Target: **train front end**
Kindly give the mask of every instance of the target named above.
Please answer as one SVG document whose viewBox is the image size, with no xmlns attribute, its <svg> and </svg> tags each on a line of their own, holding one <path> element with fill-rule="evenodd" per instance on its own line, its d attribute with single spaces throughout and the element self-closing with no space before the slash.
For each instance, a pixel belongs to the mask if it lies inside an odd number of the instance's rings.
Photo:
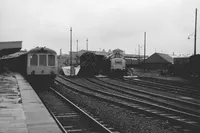
<svg viewBox="0 0 200 133">
<path fill-rule="evenodd" d="M 125 75 L 126 71 L 126 62 L 124 58 L 123 51 L 119 49 L 115 49 L 117 50 L 113 50 L 113 54 L 112 55 L 111 54 L 109 58 L 110 62 L 110 67 L 109 65 L 110 69 L 110 75 L 113 76 L 121 76 Z"/>
<path fill-rule="evenodd" d="M 55 78 L 58 73 L 58 67 L 57 54 L 54 50 L 44 47 L 37 47 L 33 49 L 32 49 L 28 52 L 27 59 L 27 75 L 33 77 L 45 77 Z"/>
</svg>

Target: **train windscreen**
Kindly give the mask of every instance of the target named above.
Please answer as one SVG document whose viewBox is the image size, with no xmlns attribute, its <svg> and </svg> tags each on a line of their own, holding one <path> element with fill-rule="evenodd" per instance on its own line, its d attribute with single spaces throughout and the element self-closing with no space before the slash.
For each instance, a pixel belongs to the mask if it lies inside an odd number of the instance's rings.
<svg viewBox="0 0 200 133">
<path fill-rule="evenodd" d="M 33 66 L 37 66 L 38 64 L 38 56 L 36 55 L 32 55 L 30 58 L 30 65 Z"/>
<path fill-rule="evenodd" d="M 55 66 L 55 55 L 48 55 L 48 66 Z"/>
<path fill-rule="evenodd" d="M 39 55 L 39 65 L 42 66 L 46 66 L 47 62 L 46 64 L 46 55 Z"/>
</svg>

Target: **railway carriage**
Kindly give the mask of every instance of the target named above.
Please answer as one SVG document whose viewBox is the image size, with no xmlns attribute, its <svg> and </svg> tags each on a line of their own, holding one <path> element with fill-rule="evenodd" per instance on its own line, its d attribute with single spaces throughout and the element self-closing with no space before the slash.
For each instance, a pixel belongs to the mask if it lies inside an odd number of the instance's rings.
<svg viewBox="0 0 200 133">
<path fill-rule="evenodd" d="M 190 75 L 193 77 L 200 78 L 200 54 L 196 54 L 198 55 L 193 55 L 189 57 L 189 63 L 188 68 L 189 66 Z"/>
<path fill-rule="evenodd" d="M 56 76 L 58 72 L 57 54 L 56 53 L 54 50 L 44 47 L 36 47 L 27 52 L 28 51 L 22 51 L 12 54 L 2 57 L 0 60 L 1 65 L 9 70 L 16 72 L 19 72 L 24 75 L 29 77 L 45 77 L 43 76 L 49 77 L 51 78 Z M 35 79 L 37 78 L 33 78 Z"/>
<path fill-rule="evenodd" d="M 179 76 L 191 79 L 192 78 L 200 78 L 200 54 L 196 54 L 198 55 L 193 55 L 189 57 L 179 58 L 175 58 L 174 61 L 174 65 L 173 63 L 170 67 L 169 65 L 168 71 L 170 74 L 174 74 Z"/>
</svg>

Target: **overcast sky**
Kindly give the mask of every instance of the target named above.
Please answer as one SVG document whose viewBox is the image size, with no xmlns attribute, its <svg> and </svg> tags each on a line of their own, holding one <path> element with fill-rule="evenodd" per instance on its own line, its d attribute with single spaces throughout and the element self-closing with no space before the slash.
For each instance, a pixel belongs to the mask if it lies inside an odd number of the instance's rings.
<svg viewBox="0 0 200 133">
<path fill-rule="evenodd" d="M 144 32 L 147 32 L 147 54 L 151 55 L 154 51 L 170 54 L 173 52 L 176 54 L 192 54 L 194 50 L 194 39 L 193 35 L 188 41 L 187 37 L 194 32 L 194 18 L 195 8 L 198 8 L 198 18 L 200 18 L 200 0 L 0 0 L 0 41 L 23 41 L 23 49 L 30 49 L 37 46 L 45 46 L 54 49 L 59 53 L 59 49 L 62 49 L 63 53 L 68 53 L 70 48 L 69 45 L 70 26 L 73 28 L 73 50 L 76 50 L 76 39 L 79 39 L 79 49 L 86 49 L 86 37 L 89 41 L 89 50 L 100 50 L 104 49 L 106 50 L 119 48 L 125 50 L 126 53 L 138 53 L 138 44 L 143 45 L 144 43 Z M 197 38 L 197 53 L 200 53 L 200 19 L 198 19 Z M 143 54 L 143 48 L 141 48 L 141 54 Z"/>
</svg>

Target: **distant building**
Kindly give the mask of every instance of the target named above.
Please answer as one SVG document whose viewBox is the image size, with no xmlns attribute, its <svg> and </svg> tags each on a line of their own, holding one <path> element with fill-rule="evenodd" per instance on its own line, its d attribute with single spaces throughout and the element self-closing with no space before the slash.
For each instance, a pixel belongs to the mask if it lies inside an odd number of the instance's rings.
<svg viewBox="0 0 200 133">
<path fill-rule="evenodd" d="M 166 69 L 171 65 L 174 63 L 173 58 L 167 54 L 161 53 L 155 53 L 149 57 L 145 60 L 145 68 L 150 69 Z"/>
<path fill-rule="evenodd" d="M 68 65 L 67 59 L 69 58 L 69 55 L 65 54 L 61 55 L 56 56 L 58 57 L 58 63 L 59 67 L 65 66 Z"/>
<path fill-rule="evenodd" d="M 113 51 L 116 52 L 114 51 L 119 51 L 123 53 L 126 60 L 127 58 L 128 62 L 135 65 L 138 64 L 138 59 L 141 63 L 143 60 L 144 56 L 142 56 L 131 54 L 124 54 L 126 53 L 122 50 L 118 49 L 116 49 L 112 51 L 110 50 L 107 52 L 103 49 L 102 51 L 93 51 L 81 50 L 77 52 L 73 51 L 72 52 L 72 65 L 77 65 L 81 62 L 80 61 L 79 59 L 82 54 L 86 52 L 91 52 L 97 55 L 106 56 L 108 56 L 113 53 Z M 70 57 L 69 55 L 66 59 L 66 64 L 69 65 L 70 65 Z M 148 58 L 148 56 L 144 57 L 147 58 Z M 70 53 L 69 54 L 70 56 Z"/>
</svg>

